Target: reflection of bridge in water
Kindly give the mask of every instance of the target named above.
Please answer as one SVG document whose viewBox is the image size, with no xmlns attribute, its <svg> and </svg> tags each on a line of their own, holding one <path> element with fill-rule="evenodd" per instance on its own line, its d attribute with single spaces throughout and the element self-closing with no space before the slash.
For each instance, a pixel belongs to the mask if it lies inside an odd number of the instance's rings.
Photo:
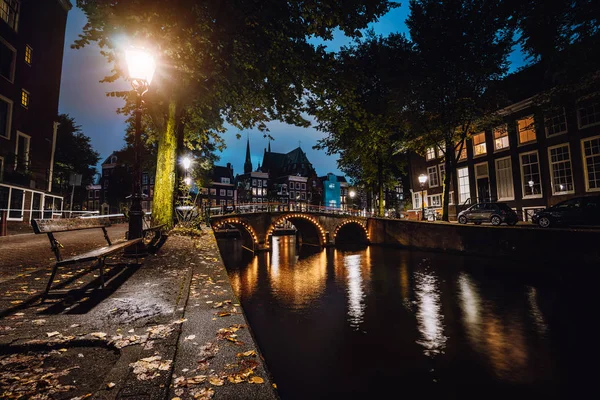
<svg viewBox="0 0 600 400">
<path fill-rule="evenodd" d="M 288 222 L 296 228 L 296 235 L 300 244 L 310 246 L 325 247 L 343 244 L 369 244 L 369 235 L 367 229 L 367 218 L 348 214 L 313 211 L 260 211 L 255 212 L 239 213 L 211 217 L 211 224 L 216 233 L 223 232 L 229 232 L 233 229 L 239 230 L 246 248 L 253 251 L 269 250 L 271 246 L 271 238 L 276 232 L 277 227 L 284 223 Z"/>
</svg>

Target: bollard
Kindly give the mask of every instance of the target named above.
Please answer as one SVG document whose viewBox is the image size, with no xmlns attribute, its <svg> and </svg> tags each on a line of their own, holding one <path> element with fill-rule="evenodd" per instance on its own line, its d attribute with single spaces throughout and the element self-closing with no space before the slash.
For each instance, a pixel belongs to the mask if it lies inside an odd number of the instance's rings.
<svg viewBox="0 0 600 400">
<path fill-rule="evenodd" d="M 2 210 L 4 211 L 0 211 L 0 236 L 7 236 L 7 225 L 8 211 L 6 210 Z"/>
</svg>

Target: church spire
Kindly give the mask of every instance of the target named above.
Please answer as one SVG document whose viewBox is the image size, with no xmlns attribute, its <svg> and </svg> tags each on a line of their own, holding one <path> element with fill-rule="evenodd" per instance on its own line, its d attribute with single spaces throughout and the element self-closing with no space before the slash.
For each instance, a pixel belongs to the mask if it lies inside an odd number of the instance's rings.
<svg viewBox="0 0 600 400">
<path fill-rule="evenodd" d="M 247 140 L 246 157 L 244 165 L 244 173 L 248 173 L 252 172 L 252 164 L 251 160 L 249 142 L 249 137 Z"/>
</svg>

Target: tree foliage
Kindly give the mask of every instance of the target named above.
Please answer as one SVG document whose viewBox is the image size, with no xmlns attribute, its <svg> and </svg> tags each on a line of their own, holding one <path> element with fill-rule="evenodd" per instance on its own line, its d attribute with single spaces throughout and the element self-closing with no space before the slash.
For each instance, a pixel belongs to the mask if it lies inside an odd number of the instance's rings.
<svg viewBox="0 0 600 400">
<path fill-rule="evenodd" d="M 403 123 L 402 114 L 408 100 L 407 74 L 413 69 L 412 64 L 413 60 L 411 44 L 402 35 L 393 35 L 386 37 L 377 36 L 370 32 L 365 40 L 358 40 L 351 46 L 345 47 L 329 61 L 329 73 L 324 75 L 313 88 L 310 104 L 310 110 L 316 117 L 318 129 L 328 133 L 326 137 L 318 142 L 316 148 L 327 149 L 328 154 L 339 154 L 338 167 L 358 184 L 371 188 L 376 188 L 379 195 L 379 213 L 384 214 L 384 187 L 398 175 L 401 156 L 396 150 L 406 131 L 406 127 Z"/>
<path fill-rule="evenodd" d="M 77 4 L 87 14 L 88 22 L 74 47 L 82 47 L 94 42 L 98 43 L 107 59 L 113 66 L 113 74 L 104 80 L 113 81 L 125 75 L 122 47 L 133 44 L 151 49 L 158 59 L 157 75 L 147 96 L 146 111 L 152 121 L 151 131 L 157 136 L 158 144 L 157 186 L 155 192 L 163 200 L 153 208 L 153 216 L 163 218 L 159 221 L 171 225 L 177 145 L 206 142 L 209 136 L 216 142 L 226 123 L 240 129 L 256 127 L 266 132 L 266 122 L 274 119 L 301 126 L 310 124 L 301 116 L 302 100 L 307 82 L 315 78 L 325 49 L 311 45 L 308 40 L 312 36 L 331 40 L 334 28 L 340 28 L 346 35 L 357 36 L 368 23 L 387 12 L 395 4 L 385 0 L 318 1 L 284 2 L 276 0 L 252 1 L 247 0 L 229 1 L 212 0 L 200 2 L 189 0 L 78 0 Z M 130 98 L 126 93 L 113 93 Z"/>
<path fill-rule="evenodd" d="M 69 179 L 71 173 L 82 175 L 82 186 L 93 183 L 94 178 L 96 171 L 96 165 L 100 158 L 99 154 L 93 150 L 89 137 L 84 134 L 80 126 L 76 124 L 75 120 L 67 114 L 60 114 L 57 119 L 60 124 L 57 131 L 57 135 L 54 172 L 54 183 L 61 193 L 66 193 L 70 192 Z"/>
<path fill-rule="evenodd" d="M 412 148 L 423 153 L 427 147 L 435 147 L 444 155 L 446 175 L 444 180 L 443 219 L 448 221 L 449 187 L 456 168 L 457 156 L 463 149 L 466 137 L 479 132 L 488 124 L 495 107 L 486 97 L 486 92 L 493 83 L 505 75 L 508 69 L 508 56 L 513 45 L 511 28 L 508 23 L 509 16 L 502 2 L 467 0 L 442 2 L 430 0 L 410 0 L 410 14 L 406 22 L 415 48 L 416 66 L 412 75 L 413 87 L 412 91 L 413 101 L 407 113 L 413 139 L 409 144 Z"/>
</svg>

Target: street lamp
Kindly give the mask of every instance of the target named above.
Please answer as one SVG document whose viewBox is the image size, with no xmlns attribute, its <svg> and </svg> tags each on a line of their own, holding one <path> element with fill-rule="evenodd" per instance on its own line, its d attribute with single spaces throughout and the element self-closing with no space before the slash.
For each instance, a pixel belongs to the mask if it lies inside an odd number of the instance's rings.
<svg viewBox="0 0 600 400">
<path fill-rule="evenodd" d="M 135 121 L 134 144 L 135 159 L 134 164 L 134 170 L 132 190 L 132 200 L 129 215 L 128 239 L 134 239 L 142 237 L 143 225 L 143 217 L 144 213 L 141 206 L 141 190 L 140 143 L 141 127 L 142 105 L 142 97 L 147 92 L 155 71 L 155 63 L 152 55 L 140 48 L 132 48 L 125 51 L 125 56 L 128 69 L 129 79 L 136 94 Z M 146 251 L 143 245 L 131 246 L 125 250 L 125 254 L 131 256 L 145 255 Z"/>
<path fill-rule="evenodd" d="M 427 180 L 427 176 L 425 174 L 421 174 L 418 178 L 420 184 L 421 190 L 421 201 L 422 209 L 421 220 L 423 221 L 425 220 L 424 211 L 424 186 Z"/>
</svg>

